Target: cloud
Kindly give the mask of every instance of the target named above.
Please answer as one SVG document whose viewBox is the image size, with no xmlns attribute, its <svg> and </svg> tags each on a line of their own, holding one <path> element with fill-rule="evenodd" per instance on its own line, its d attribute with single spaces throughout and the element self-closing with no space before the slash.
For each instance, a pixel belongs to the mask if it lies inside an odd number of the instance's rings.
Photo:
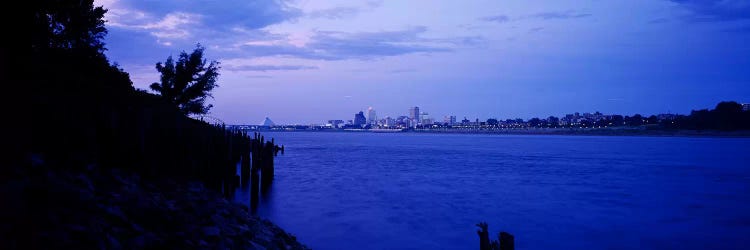
<svg viewBox="0 0 750 250">
<path fill-rule="evenodd" d="M 246 1 L 242 0 L 230 0 L 218 2 L 207 0 L 186 1 L 176 0 L 162 0 L 158 1 L 142 0 L 108 0 L 95 2 L 97 5 L 102 4 L 108 11 L 105 16 L 108 28 L 116 30 L 125 30 L 143 33 L 140 35 L 149 35 L 161 45 L 177 45 L 192 44 L 206 37 L 235 37 L 239 35 L 246 35 L 247 32 L 237 32 L 237 30 L 252 31 L 286 21 L 293 20 L 302 15 L 300 10 L 287 6 L 284 2 L 271 0 Z"/>
<path fill-rule="evenodd" d="M 374 10 L 382 5 L 382 1 L 370 1 L 365 3 L 365 5 L 361 7 L 343 6 L 326 9 L 315 10 L 307 13 L 306 16 L 310 18 L 341 19 L 353 17 L 362 12 Z"/>
<path fill-rule="evenodd" d="M 669 0 L 683 7 L 688 9 L 691 13 L 686 19 L 693 22 L 707 22 L 730 21 L 750 19 L 750 1 L 746 0 L 719 0 L 715 1 L 705 0 Z"/>
<path fill-rule="evenodd" d="M 262 72 L 273 71 L 282 71 L 297 70 L 301 70 L 318 69 L 318 66 L 294 65 L 238 65 L 234 66 L 225 66 L 221 68 L 231 71 L 258 71 Z"/>
<path fill-rule="evenodd" d="M 542 12 L 531 15 L 530 18 L 537 18 L 546 20 L 555 19 L 571 19 L 582 18 L 592 16 L 591 14 L 585 13 L 577 13 L 573 11 L 569 11 L 561 12 L 557 11 L 559 12 Z"/>
<path fill-rule="evenodd" d="M 420 52 L 443 52 L 452 50 L 446 47 L 441 47 L 436 44 L 429 44 L 434 40 L 420 38 L 419 34 L 426 32 L 426 27 L 418 27 L 396 31 L 368 32 L 351 33 L 339 32 L 318 32 L 312 37 L 312 41 L 308 43 L 308 47 L 322 58 L 353 58 L 366 59 L 383 56 L 392 56 L 408 54 Z"/>
<path fill-rule="evenodd" d="M 339 19 L 341 19 L 354 16 L 360 12 L 360 9 L 355 7 L 335 7 L 337 8 L 325 9 L 321 10 L 313 11 L 307 14 L 308 17 L 313 18 Z"/>
<path fill-rule="evenodd" d="M 545 20 L 566 19 L 572 19 L 583 18 L 592 16 L 592 14 L 586 13 L 580 13 L 570 10 L 568 11 L 563 11 L 541 12 L 529 15 L 520 16 L 513 18 L 506 15 L 502 15 L 488 16 L 479 18 L 479 20 L 489 22 L 504 23 L 513 21 L 517 21 L 527 19 L 541 19 Z"/>
<path fill-rule="evenodd" d="M 510 21 L 510 19 L 508 16 L 504 15 L 495 15 L 497 16 L 492 16 L 484 17 L 480 18 L 480 20 L 490 22 L 504 23 Z"/>
<path fill-rule="evenodd" d="M 426 27 L 419 26 L 402 30 L 370 32 L 356 32 L 316 31 L 310 36 L 309 41 L 302 46 L 296 46 L 286 42 L 282 42 L 274 44 L 244 44 L 238 47 L 236 53 L 241 53 L 245 56 L 285 56 L 308 59 L 323 60 L 342 60 L 351 59 L 368 60 L 382 57 L 403 55 L 416 53 L 449 52 L 460 46 L 470 46 L 480 38 L 472 37 L 438 38 L 424 38 L 420 35 L 427 31 Z"/>
<path fill-rule="evenodd" d="M 299 10 L 286 5 L 284 1 L 266 0 L 257 0 L 253 1 L 239 0 L 226 0 L 222 1 L 202 0 L 185 1 L 179 0 L 162 0 L 158 1 L 148 0 L 120 0 L 118 1 L 112 1 L 106 8 L 115 7 L 122 11 L 139 13 L 141 18 L 155 17 L 160 18 L 172 13 L 191 13 L 204 16 L 205 19 L 203 23 L 214 29 L 230 29 L 237 26 L 253 29 L 261 28 L 295 18 L 301 16 L 302 12 Z M 113 21 L 124 21 L 122 18 Z"/>
<path fill-rule="evenodd" d="M 227 56 L 244 57 L 259 57 L 282 56 L 286 56 L 304 58 L 311 58 L 312 51 L 304 47 L 299 47 L 286 43 L 279 44 L 243 44 L 227 50 Z"/>
<path fill-rule="evenodd" d="M 544 27 L 537 27 L 529 29 L 529 31 L 527 32 L 531 33 L 535 33 L 540 31 L 544 29 Z"/>
<path fill-rule="evenodd" d="M 293 34 L 272 33 L 266 26 L 287 21 L 295 21 L 303 12 L 289 7 L 280 2 L 263 0 L 250 2 L 233 0 L 228 3 L 223 2 L 187 1 L 179 5 L 176 0 L 154 1 L 122 0 L 114 0 L 103 4 L 110 10 L 106 17 L 110 36 L 107 41 L 109 45 L 108 55 L 124 63 L 134 63 L 155 62 L 181 50 L 190 50 L 197 42 L 207 47 L 207 57 L 221 59 L 265 57 L 284 57 L 317 60 L 370 60 L 385 57 L 421 53 L 449 52 L 457 48 L 473 46 L 481 42 L 481 37 L 426 37 L 427 28 L 422 26 L 386 31 L 354 32 L 328 31 L 315 30 Z M 339 8 L 319 13 L 326 18 L 343 17 L 341 13 L 354 12 L 353 8 Z M 359 9 L 377 8 L 382 2 L 370 2 Z M 265 70 L 294 70 L 291 68 L 265 68 Z"/>
<path fill-rule="evenodd" d="M 389 73 L 396 74 L 406 73 L 410 73 L 417 72 L 417 70 L 412 68 L 406 68 L 402 69 L 398 69 L 390 70 Z"/>
</svg>

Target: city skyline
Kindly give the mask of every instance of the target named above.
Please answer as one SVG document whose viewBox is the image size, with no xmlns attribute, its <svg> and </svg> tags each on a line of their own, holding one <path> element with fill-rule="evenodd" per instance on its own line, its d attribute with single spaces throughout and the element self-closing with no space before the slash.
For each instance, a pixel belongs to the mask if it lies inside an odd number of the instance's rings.
<svg viewBox="0 0 750 250">
<path fill-rule="evenodd" d="M 311 122 L 307 123 L 303 122 L 281 123 L 277 125 L 331 125 L 336 128 L 338 125 L 357 124 L 356 120 L 360 119 L 359 125 L 380 125 L 387 124 L 387 118 L 396 122 L 401 118 L 405 118 L 413 122 L 417 119 L 416 124 L 441 124 L 446 123 L 450 125 L 457 124 L 461 124 L 463 120 L 484 122 L 490 119 L 494 119 L 499 121 L 514 120 L 519 120 L 528 121 L 535 118 L 544 120 L 550 117 L 560 119 L 573 115 L 577 117 L 583 117 L 596 116 L 601 117 L 618 115 L 623 117 L 639 115 L 645 118 L 652 116 L 659 117 L 660 121 L 664 117 L 672 117 L 680 115 L 690 115 L 691 112 L 681 113 L 672 112 L 656 113 L 637 113 L 629 114 L 602 112 L 598 110 L 592 111 L 578 111 L 542 116 L 520 117 L 505 117 L 501 115 L 484 117 L 471 117 L 458 114 L 432 115 L 417 106 L 408 107 L 408 110 L 404 113 L 379 116 L 371 116 L 379 112 L 372 105 L 367 108 L 353 113 L 347 117 L 334 117 L 323 119 L 317 122 Z M 750 111 L 750 103 L 738 102 L 744 111 Z M 259 124 L 257 123 L 236 123 L 232 125 L 260 125 L 265 124 L 265 120 Z M 710 107 L 699 108 L 690 111 L 709 110 L 715 107 L 710 105 Z M 425 123 L 422 120 L 426 118 L 431 120 Z M 421 115 L 414 117 L 415 111 Z M 375 117 L 375 123 L 370 118 Z M 270 117 L 265 117 L 266 121 Z M 416 125 L 412 122 L 411 126 Z"/>
<path fill-rule="evenodd" d="M 740 1 L 671 1 L 667 0 L 605 1 L 549 1 L 542 5 L 521 1 L 477 1 L 455 2 L 413 1 L 235 1 L 186 4 L 172 1 L 97 0 L 95 4 L 107 8 L 107 56 L 130 73 L 136 88 L 145 89 L 159 78 L 154 64 L 200 43 L 206 47 L 206 57 L 222 62 L 218 85 L 213 94 L 211 115 L 227 122 L 253 124 L 270 116 L 278 124 L 319 122 L 328 117 L 349 117 L 353 107 L 377 107 L 379 114 L 401 114 L 404 107 L 417 105 L 426 110 L 433 110 L 434 118 L 452 114 L 481 118 L 494 116 L 525 117 L 557 115 L 576 110 L 586 110 L 626 114 L 688 113 L 692 110 L 710 107 L 720 101 L 733 100 L 745 102 L 750 93 L 750 23 L 750 6 Z"/>
</svg>

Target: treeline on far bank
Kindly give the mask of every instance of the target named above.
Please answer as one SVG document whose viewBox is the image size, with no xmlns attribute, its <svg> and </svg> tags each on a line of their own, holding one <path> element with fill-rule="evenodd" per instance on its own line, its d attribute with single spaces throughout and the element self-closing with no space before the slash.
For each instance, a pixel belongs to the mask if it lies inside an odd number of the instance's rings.
<svg viewBox="0 0 750 250">
<path fill-rule="evenodd" d="M 744 130 L 750 130 L 750 111 L 744 110 L 742 105 L 734 101 L 725 101 L 717 104 L 714 109 L 708 109 L 694 110 L 688 115 L 652 115 L 647 117 L 637 114 L 630 116 L 613 115 L 597 121 L 592 121 L 584 120 L 573 126 L 568 127 L 585 127 L 589 128 L 594 127 L 638 127 L 645 126 L 651 129 L 684 130 L 721 130 L 725 131 Z"/>
<path fill-rule="evenodd" d="M 733 101 L 725 101 L 717 104 L 714 109 L 693 110 L 689 115 L 665 114 L 646 116 L 636 114 L 632 116 L 612 115 L 602 115 L 598 112 L 594 115 L 590 114 L 582 116 L 568 117 L 560 118 L 552 116 L 545 118 L 532 118 L 526 121 L 519 119 L 510 119 L 506 120 L 490 119 L 485 122 L 469 124 L 467 120 L 462 124 L 452 126 L 459 127 L 466 125 L 483 128 L 588 128 L 645 127 L 649 129 L 680 130 L 720 130 L 725 131 L 750 130 L 750 110 L 746 110 L 743 105 Z M 428 128 L 426 125 L 418 128 Z"/>
<path fill-rule="evenodd" d="M 712 110 L 707 109 L 693 110 L 689 116 L 681 115 L 677 116 L 671 121 L 666 121 L 661 124 L 662 128 L 671 129 L 708 130 L 750 130 L 750 110 L 744 110 L 742 105 L 733 101 L 728 102 L 721 102 Z"/>
<path fill-rule="evenodd" d="M 145 177 L 159 178 L 164 177 L 200 180 L 221 191 L 221 183 L 234 176 L 234 167 L 240 156 L 240 149 L 246 149 L 251 138 L 244 134 L 189 118 L 185 112 L 161 96 L 134 89 L 128 73 L 106 59 L 103 39 L 106 32 L 103 19 L 104 9 L 93 6 L 93 1 L 43 1 L 33 6 L 31 70 L 27 80 L 32 92 L 31 99 L 32 117 L 30 122 L 31 140 L 30 148 L 19 154 L 36 165 L 52 169 L 120 168 L 136 172 Z"/>
</svg>

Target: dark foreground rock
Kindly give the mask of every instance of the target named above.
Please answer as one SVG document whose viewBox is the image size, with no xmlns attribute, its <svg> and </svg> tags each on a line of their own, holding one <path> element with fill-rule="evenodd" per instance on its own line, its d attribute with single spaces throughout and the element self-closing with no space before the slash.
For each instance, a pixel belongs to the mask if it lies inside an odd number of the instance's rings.
<svg viewBox="0 0 750 250">
<path fill-rule="evenodd" d="M 270 222 L 249 214 L 245 206 L 229 202 L 196 182 L 181 182 L 165 180 L 145 180 L 136 175 L 125 173 L 116 170 L 56 171 L 37 167 L 30 171 L 11 173 L 2 182 L 0 197 L 1 214 L 0 237 L 0 249 L 249 249 L 308 249 L 292 236 Z"/>
</svg>

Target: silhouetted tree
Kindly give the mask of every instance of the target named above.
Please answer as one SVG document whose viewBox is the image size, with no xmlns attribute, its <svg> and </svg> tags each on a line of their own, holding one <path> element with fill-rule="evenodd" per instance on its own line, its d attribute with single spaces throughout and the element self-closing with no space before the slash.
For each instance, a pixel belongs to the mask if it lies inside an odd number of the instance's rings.
<svg viewBox="0 0 750 250">
<path fill-rule="evenodd" d="M 595 121 L 593 124 L 593 126 L 598 127 L 604 127 L 609 126 L 610 120 L 606 119 L 600 119 L 602 120 Z"/>
<path fill-rule="evenodd" d="M 638 114 L 633 115 L 635 116 L 629 117 L 626 116 L 626 121 L 627 125 L 632 126 L 639 126 L 643 124 L 643 119 L 642 115 Z"/>
<path fill-rule="evenodd" d="M 720 102 L 711 113 L 712 118 L 715 125 L 714 128 L 724 130 L 732 130 L 737 129 L 742 127 L 743 119 L 743 114 L 742 105 L 736 102 L 733 101 L 729 102 Z"/>
<path fill-rule="evenodd" d="M 203 57 L 204 48 L 198 44 L 193 52 L 189 54 L 184 51 L 182 51 L 176 64 L 170 55 L 163 64 L 160 62 L 156 64 L 156 68 L 161 74 L 160 83 L 153 83 L 149 86 L 152 90 L 158 92 L 163 97 L 171 102 L 185 114 L 206 114 L 213 105 L 205 105 L 206 97 L 211 97 L 211 90 L 219 85 L 215 84 L 218 77 L 219 62 L 215 61 L 211 61 L 207 66 L 206 61 Z"/>
<path fill-rule="evenodd" d="M 530 127 L 537 127 L 541 124 L 541 120 L 538 118 L 533 118 L 528 121 Z"/>
<path fill-rule="evenodd" d="M 94 7 L 93 0 L 68 1 L 64 0 L 45 0 L 43 1 L 34 1 L 32 4 L 33 19 L 32 24 L 32 51 L 37 51 L 47 49 L 71 49 L 80 51 L 83 50 L 88 50 L 94 54 L 105 51 L 103 39 L 107 32 L 105 27 L 103 17 L 107 11 L 101 7 Z"/>
<path fill-rule="evenodd" d="M 594 124 L 590 121 L 591 120 L 585 119 L 581 121 L 580 124 L 581 127 L 590 127 Z"/>
<path fill-rule="evenodd" d="M 734 101 L 730 101 L 728 102 L 725 101 L 718 103 L 714 110 L 716 112 L 721 113 L 734 114 L 741 113 L 742 111 L 742 105 Z"/>
<path fill-rule="evenodd" d="M 623 126 L 624 124 L 624 120 L 625 120 L 623 116 L 621 115 L 613 115 L 611 120 L 612 126 Z"/>
<path fill-rule="evenodd" d="M 701 110 L 692 110 L 688 120 L 685 127 L 692 129 L 709 129 L 714 127 L 714 121 L 712 118 L 711 112 L 707 109 L 703 109 Z"/>
<path fill-rule="evenodd" d="M 548 126 L 551 127 L 555 127 L 559 125 L 559 118 L 558 118 L 554 116 L 549 116 L 547 119 Z"/>
</svg>

